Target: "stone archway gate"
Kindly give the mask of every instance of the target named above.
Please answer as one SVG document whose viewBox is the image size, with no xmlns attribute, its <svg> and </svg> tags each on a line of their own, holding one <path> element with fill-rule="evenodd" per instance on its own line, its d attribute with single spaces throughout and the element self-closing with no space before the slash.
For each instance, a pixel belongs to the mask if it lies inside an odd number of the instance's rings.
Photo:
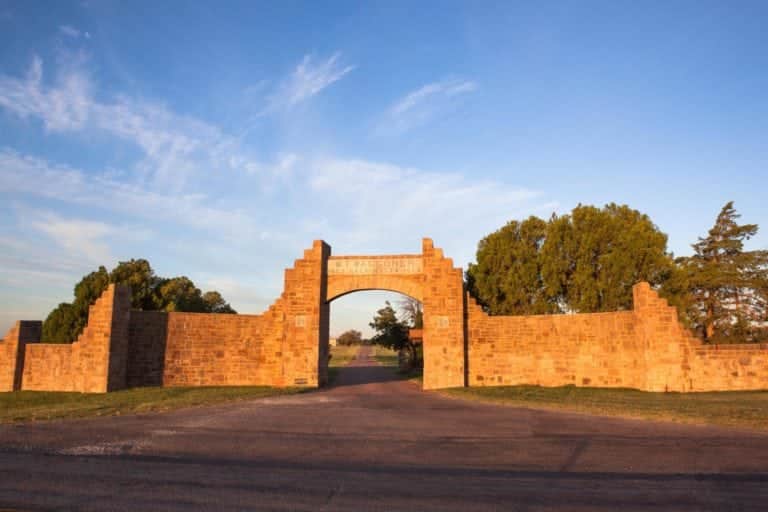
<svg viewBox="0 0 768 512">
<path fill-rule="evenodd" d="M 324 241 L 315 241 L 312 250 L 305 251 L 304 258 L 295 262 L 294 268 L 286 271 L 284 298 L 285 302 L 287 338 L 293 340 L 294 346 L 291 356 L 298 358 L 296 364 L 285 362 L 295 382 L 317 385 L 327 381 L 329 305 L 332 300 L 348 293 L 363 290 L 388 290 L 406 294 L 422 302 L 424 314 L 423 342 L 424 352 L 424 389 L 465 386 L 465 338 L 463 274 L 461 268 L 455 268 L 451 259 L 444 257 L 442 250 L 434 247 L 432 240 L 424 238 L 422 244 L 422 254 L 378 256 L 332 256 L 330 247 Z M 316 352 L 318 373 L 302 376 L 307 367 L 313 367 Z M 305 356 L 311 354 L 313 361 L 306 361 Z"/>
<path fill-rule="evenodd" d="M 102 392 L 137 386 L 200 386 L 223 385 L 317 386 L 327 382 L 329 303 L 339 296 L 359 290 L 381 289 L 404 293 L 423 302 L 424 388 L 529 384 L 547 386 L 564 385 L 635 388 L 650 391 L 702 391 L 736 389 L 768 389 L 768 345 L 704 345 L 679 324 L 676 311 L 645 282 L 633 287 L 634 306 L 632 310 L 590 314 L 517 316 L 489 316 L 464 292 L 462 271 L 428 239 L 423 239 L 421 254 L 381 256 L 332 256 L 330 246 L 318 240 L 285 273 L 283 294 L 261 315 L 231 315 L 130 310 L 130 289 L 112 284 L 90 308 L 88 325 L 73 344 L 40 344 L 41 321 L 18 321 L 0 342 L 0 391 L 27 390 Z"/>
</svg>

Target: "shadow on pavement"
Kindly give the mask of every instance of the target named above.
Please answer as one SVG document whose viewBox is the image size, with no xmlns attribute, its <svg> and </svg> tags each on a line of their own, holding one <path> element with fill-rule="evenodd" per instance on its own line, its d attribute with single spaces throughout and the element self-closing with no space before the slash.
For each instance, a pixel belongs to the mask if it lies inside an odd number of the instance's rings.
<svg viewBox="0 0 768 512">
<path fill-rule="evenodd" d="M 393 382 L 402 380 L 403 376 L 397 373 L 396 368 L 381 366 L 347 366 L 338 369 L 338 373 L 336 377 L 329 387 L 336 387 L 351 386 L 363 384 L 380 383 Z"/>
</svg>

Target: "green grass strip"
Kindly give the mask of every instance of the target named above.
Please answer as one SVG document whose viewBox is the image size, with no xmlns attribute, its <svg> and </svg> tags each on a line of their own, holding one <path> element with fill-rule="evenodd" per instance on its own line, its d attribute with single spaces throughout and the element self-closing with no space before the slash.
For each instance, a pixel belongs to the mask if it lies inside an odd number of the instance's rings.
<svg viewBox="0 0 768 512">
<path fill-rule="evenodd" d="M 700 424 L 708 424 L 764 430 L 768 430 L 768 391 L 737 391 L 690 393 L 663 393 L 647 392 L 631 389 L 577 387 L 573 386 L 553 387 L 526 386 L 452 388 L 440 392 L 448 396 L 485 402 L 524 406 L 534 408 L 565 410 L 599 415 L 638 418 Z"/>
</svg>

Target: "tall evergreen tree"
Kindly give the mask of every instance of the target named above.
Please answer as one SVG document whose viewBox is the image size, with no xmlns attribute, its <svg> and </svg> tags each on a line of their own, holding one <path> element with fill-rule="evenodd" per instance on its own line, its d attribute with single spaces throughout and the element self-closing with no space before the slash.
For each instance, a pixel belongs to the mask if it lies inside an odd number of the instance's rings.
<svg viewBox="0 0 768 512">
<path fill-rule="evenodd" d="M 678 264 L 686 271 L 691 297 L 691 304 L 688 312 L 693 324 L 701 333 L 706 341 L 749 341 L 755 333 L 755 326 L 768 320 L 768 250 L 744 251 L 744 242 L 754 236 L 758 230 L 757 224 L 738 224 L 739 215 L 730 201 L 723 207 L 707 236 L 699 239 L 693 246 L 694 256 L 678 259 Z"/>
</svg>

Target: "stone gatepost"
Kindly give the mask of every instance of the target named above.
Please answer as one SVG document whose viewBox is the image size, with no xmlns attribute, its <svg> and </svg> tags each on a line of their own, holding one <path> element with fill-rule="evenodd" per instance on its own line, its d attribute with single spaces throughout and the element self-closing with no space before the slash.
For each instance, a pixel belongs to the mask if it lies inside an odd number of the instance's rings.
<svg viewBox="0 0 768 512">
<path fill-rule="evenodd" d="M 452 260 L 444 257 L 441 249 L 435 248 L 431 239 L 424 238 L 422 247 L 424 282 L 423 312 L 424 316 L 423 338 L 424 364 L 423 388 L 426 390 L 453 387 L 462 387 L 466 385 L 465 366 L 465 327 L 463 274 L 461 268 L 454 268 Z"/>
<path fill-rule="evenodd" d="M 14 325 L 0 342 L 0 392 L 17 391 L 21 389 L 26 347 L 27 343 L 35 343 L 40 341 L 42 330 L 42 321 L 17 321 Z"/>
<path fill-rule="evenodd" d="M 325 301 L 327 281 L 327 261 L 330 254 L 330 246 L 320 240 L 315 240 L 311 249 L 305 250 L 303 258 L 295 261 L 294 267 L 285 271 L 285 280 L 283 297 L 285 314 L 283 347 L 281 351 L 283 371 L 283 385 L 316 387 L 327 381 L 327 352 L 325 355 L 326 361 L 320 361 L 328 344 L 329 306 Z"/>
</svg>

